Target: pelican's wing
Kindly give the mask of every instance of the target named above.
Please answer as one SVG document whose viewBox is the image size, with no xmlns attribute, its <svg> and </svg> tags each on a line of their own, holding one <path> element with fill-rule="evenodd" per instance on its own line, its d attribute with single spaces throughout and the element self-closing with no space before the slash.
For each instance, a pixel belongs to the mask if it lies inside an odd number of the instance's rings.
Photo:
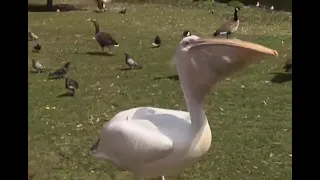
<svg viewBox="0 0 320 180">
<path fill-rule="evenodd" d="M 221 77 L 229 75 L 234 72 L 258 59 L 262 55 L 271 55 L 278 56 L 277 51 L 257 44 L 236 39 L 212 38 L 214 39 L 200 39 L 189 48 L 188 53 L 189 58 L 190 62 L 193 66 L 191 67 L 197 67 L 193 70 L 202 71 L 198 73 L 205 73 L 213 70 L 215 77 Z"/>
<path fill-rule="evenodd" d="M 135 120 L 127 119 L 117 120 L 113 119 L 110 123 L 105 124 L 101 133 L 99 143 L 95 152 L 94 151 L 94 156 L 100 158 L 112 161 L 123 169 L 130 169 L 135 166 L 146 164 L 164 158 L 170 154 L 173 148 L 173 144 L 172 140 L 163 134 L 159 131 L 155 124 L 154 124 L 148 120 L 142 119 L 133 119 Z"/>
</svg>

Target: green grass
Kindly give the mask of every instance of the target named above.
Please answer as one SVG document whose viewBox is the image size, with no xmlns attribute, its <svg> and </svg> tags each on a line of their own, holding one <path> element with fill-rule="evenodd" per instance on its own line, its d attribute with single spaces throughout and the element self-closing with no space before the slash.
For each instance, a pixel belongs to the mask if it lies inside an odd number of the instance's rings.
<svg viewBox="0 0 320 180">
<path fill-rule="evenodd" d="M 32 53 L 32 46 L 29 42 L 29 52 L 28 66 L 31 71 L 31 58 L 38 60 L 46 66 L 53 69 L 57 68 L 67 61 L 72 62 L 68 76 L 78 81 L 81 87 L 74 98 L 56 98 L 60 94 L 66 92 L 64 88 L 64 80 L 46 80 L 47 74 L 29 74 L 28 108 L 29 112 L 29 173 L 34 174 L 34 180 L 70 179 L 77 180 L 84 179 L 88 180 L 107 179 L 113 177 L 118 180 L 129 179 L 132 174 L 117 171 L 110 163 L 94 159 L 88 155 L 89 149 L 98 136 L 103 124 L 113 117 L 119 111 L 138 106 L 149 106 L 185 110 L 185 105 L 178 81 L 167 79 L 154 80 L 154 78 L 176 75 L 175 69 L 168 66 L 183 30 L 188 29 L 198 36 L 207 37 L 223 22 L 233 17 L 233 9 L 223 5 L 217 5 L 214 16 L 208 13 L 208 9 L 162 5 L 127 5 L 128 14 L 123 16 L 116 13 L 125 5 L 121 4 L 112 4 L 106 13 L 99 13 L 85 11 L 57 13 L 55 12 L 29 13 L 29 26 L 40 38 L 43 49 L 41 53 Z M 292 132 L 291 128 L 292 110 L 292 90 L 291 81 L 279 84 L 269 82 L 275 75 L 270 73 L 283 71 L 282 66 L 286 59 L 291 57 L 292 46 L 291 13 L 271 13 L 256 9 L 243 8 L 239 14 L 241 25 L 233 37 L 258 43 L 278 50 L 280 58 L 268 58 L 257 64 L 252 65 L 218 85 L 206 100 L 206 109 L 213 135 L 212 145 L 210 150 L 199 163 L 176 176 L 168 177 L 168 180 L 178 179 L 191 180 L 223 179 L 228 180 L 241 179 L 260 180 L 288 180 L 292 178 Z M 94 17 L 99 21 L 101 28 L 113 34 L 120 44 L 120 48 L 113 48 L 114 56 L 93 56 L 85 53 L 101 50 L 94 39 L 94 27 L 85 19 Z M 140 63 L 145 65 L 143 70 L 121 71 L 118 68 L 125 68 L 123 52 L 128 52 Z M 157 33 L 163 39 L 163 46 L 158 49 L 150 49 L 151 43 Z M 90 5 L 91 9 L 96 8 Z"/>
</svg>

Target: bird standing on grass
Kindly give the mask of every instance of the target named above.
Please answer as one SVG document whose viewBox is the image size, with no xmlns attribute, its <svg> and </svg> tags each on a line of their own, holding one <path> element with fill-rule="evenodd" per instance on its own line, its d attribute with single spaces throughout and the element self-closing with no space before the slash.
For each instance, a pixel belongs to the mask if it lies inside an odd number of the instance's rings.
<svg viewBox="0 0 320 180">
<path fill-rule="evenodd" d="M 270 8 L 271 12 L 272 11 L 274 10 L 274 6 L 272 5 Z"/>
<path fill-rule="evenodd" d="M 38 39 L 38 35 L 37 37 L 33 32 L 32 33 L 30 29 L 28 29 L 28 40 L 33 41 Z"/>
<path fill-rule="evenodd" d="M 35 61 L 33 58 L 32 61 L 32 65 L 33 69 L 34 69 L 39 73 L 43 71 L 44 70 L 44 66 L 38 61 Z"/>
<path fill-rule="evenodd" d="M 291 73 L 292 73 L 292 59 L 289 59 L 285 64 L 283 67 L 283 69 L 286 71 L 284 72 Z"/>
<path fill-rule="evenodd" d="M 228 39 L 229 38 L 229 34 L 230 35 L 236 31 L 237 31 L 237 30 L 239 26 L 239 21 L 238 16 L 237 14 L 240 9 L 239 7 L 236 7 L 234 12 L 234 16 L 233 20 L 227 22 L 222 25 L 213 35 L 213 36 L 226 35 Z"/>
<path fill-rule="evenodd" d="M 122 14 L 126 14 L 127 10 L 126 11 L 126 7 L 125 7 L 118 13 Z"/>
<path fill-rule="evenodd" d="M 256 7 L 259 8 L 260 6 L 259 0 L 256 4 Z"/>
<path fill-rule="evenodd" d="M 70 63 L 71 62 L 67 62 L 63 67 L 57 70 L 52 73 L 51 73 L 47 76 L 50 78 L 65 78 L 63 77 L 67 74 Z"/>
<path fill-rule="evenodd" d="M 71 95 L 73 96 L 75 95 L 75 91 L 77 90 L 79 86 L 77 81 L 74 80 L 67 77 L 65 79 L 65 85 L 66 89 L 70 90 L 71 91 Z"/>
<path fill-rule="evenodd" d="M 34 44 L 33 48 L 33 52 L 38 52 L 36 53 L 40 52 L 40 51 L 42 48 L 38 41 L 39 40 L 33 40 L 33 44 Z"/>
<path fill-rule="evenodd" d="M 89 19 L 86 21 L 90 21 L 94 23 L 95 29 L 95 38 L 97 42 L 98 42 L 101 48 L 102 52 L 104 52 L 104 47 L 107 47 L 109 49 L 109 53 L 112 54 L 111 49 L 111 47 L 119 47 L 119 45 L 115 39 L 108 33 L 101 31 L 100 30 L 99 24 L 98 24 L 97 20 L 93 19 Z"/>
<path fill-rule="evenodd" d="M 261 56 L 266 55 L 270 55 L 279 56 L 276 51 L 260 45 L 235 39 L 224 39 L 220 38 L 208 39 L 202 39 L 196 36 L 190 36 L 183 39 L 177 47 L 174 56 L 176 63 L 176 69 L 179 76 L 181 89 L 182 89 L 188 112 L 179 110 L 167 109 L 152 107 L 137 107 L 125 110 L 118 113 L 110 120 L 104 124 L 98 140 L 91 149 L 91 155 L 102 160 L 110 161 L 121 169 L 133 172 L 133 180 L 142 180 L 161 176 L 161 180 L 165 180 L 165 176 L 177 174 L 194 165 L 207 153 L 210 148 L 212 139 L 212 135 L 208 119 L 205 113 L 205 97 L 211 92 L 211 87 L 216 85 L 222 80 L 252 63 L 262 60 Z"/>
<path fill-rule="evenodd" d="M 125 62 L 131 69 L 136 68 L 137 69 L 141 69 L 142 67 L 142 65 L 138 65 L 138 63 L 132 59 L 132 58 L 128 53 L 124 53 L 125 57 Z"/>
<path fill-rule="evenodd" d="M 191 36 L 191 32 L 189 30 L 185 30 L 181 36 L 181 40 L 186 37 Z"/>
<path fill-rule="evenodd" d="M 157 34 L 156 37 L 153 43 L 152 42 L 153 47 L 155 47 L 156 48 L 161 46 L 161 40 L 159 36 Z"/>
<path fill-rule="evenodd" d="M 106 10 L 106 5 L 107 1 L 105 0 L 96 0 L 96 2 L 100 11 L 101 12 L 107 11 Z"/>
</svg>

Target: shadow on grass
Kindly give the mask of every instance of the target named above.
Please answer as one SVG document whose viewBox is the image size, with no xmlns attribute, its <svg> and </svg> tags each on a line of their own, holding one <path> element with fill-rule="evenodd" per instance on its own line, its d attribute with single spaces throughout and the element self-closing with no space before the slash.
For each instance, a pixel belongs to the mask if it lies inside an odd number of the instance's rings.
<svg viewBox="0 0 320 180">
<path fill-rule="evenodd" d="M 34 4 L 30 3 L 32 4 L 28 4 L 28 11 L 31 12 L 52 12 L 57 11 L 58 8 L 60 12 L 73 11 L 84 11 L 89 10 L 85 8 L 80 6 L 68 4 L 56 4 L 51 7 L 53 8 L 47 8 L 46 4 Z"/>
<path fill-rule="evenodd" d="M 50 80 L 54 80 L 63 79 L 65 77 L 61 76 L 57 76 L 53 77 L 49 77 L 46 79 Z"/>
<path fill-rule="evenodd" d="M 85 54 L 89 55 L 98 56 L 114 56 L 114 54 L 110 54 L 105 52 L 88 52 Z"/>
<path fill-rule="evenodd" d="M 290 81 L 292 81 L 292 73 L 269 73 L 271 74 L 275 74 L 275 75 L 271 80 L 271 82 L 279 84 Z"/>
<path fill-rule="evenodd" d="M 68 97 L 72 97 L 75 95 L 70 92 L 66 92 L 66 93 L 61 94 L 57 96 L 57 98 Z"/>
<path fill-rule="evenodd" d="M 40 72 L 36 71 L 30 71 L 30 73 L 39 74 L 37 73 L 41 74 L 39 73 L 44 73 L 44 71 L 38 71 Z"/>
<path fill-rule="evenodd" d="M 150 48 L 157 49 L 155 48 L 160 48 L 160 46 L 153 46 Z"/>
<path fill-rule="evenodd" d="M 153 78 L 153 80 L 157 80 L 166 79 L 177 81 L 179 80 L 179 76 L 177 75 L 170 75 L 172 76 L 158 77 Z"/>
<path fill-rule="evenodd" d="M 117 68 L 117 70 L 125 71 L 132 70 L 134 69 L 130 68 Z"/>
</svg>

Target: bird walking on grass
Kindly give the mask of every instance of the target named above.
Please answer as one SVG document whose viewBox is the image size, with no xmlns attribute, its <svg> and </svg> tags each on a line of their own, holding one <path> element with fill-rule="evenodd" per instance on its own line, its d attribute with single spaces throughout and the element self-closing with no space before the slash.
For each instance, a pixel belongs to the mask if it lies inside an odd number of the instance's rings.
<svg viewBox="0 0 320 180">
<path fill-rule="evenodd" d="M 57 70 L 52 73 L 51 73 L 47 76 L 50 78 L 65 78 L 63 77 L 67 74 L 70 63 L 71 62 L 67 62 L 63 67 Z"/>
<path fill-rule="evenodd" d="M 140 65 L 135 61 L 133 59 L 128 53 L 124 53 L 125 57 L 125 63 L 132 69 L 136 68 L 137 69 L 141 69 L 142 67 L 142 65 Z"/>
<path fill-rule="evenodd" d="M 122 14 L 126 14 L 127 10 L 125 6 L 119 13 Z"/>
<path fill-rule="evenodd" d="M 32 33 L 30 29 L 28 29 L 28 39 L 29 41 L 33 41 L 38 39 L 38 35 L 37 37 L 33 32 Z"/>
<path fill-rule="evenodd" d="M 155 47 L 156 48 L 161 46 L 161 40 L 159 36 L 157 34 L 156 37 L 153 43 L 152 42 L 153 47 Z"/>
<path fill-rule="evenodd" d="M 73 96 L 75 95 L 75 91 L 79 88 L 79 86 L 78 82 L 74 80 L 67 77 L 65 79 L 65 85 L 66 89 L 70 90 L 71 91 L 71 95 Z"/>
<path fill-rule="evenodd" d="M 237 30 L 239 26 L 238 12 L 241 9 L 238 7 L 236 7 L 234 13 L 234 18 L 231 20 L 225 23 L 217 30 L 215 31 L 217 32 L 213 33 L 213 36 L 226 35 L 228 39 L 229 38 L 229 34 L 230 35 L 236 31 L 237 31 Z"/>
<path fill-rule="evenodd" d="M 36 60 L 32 59 L 32 65 L 33 69 L 35 69 L 38 73 L 43 72 L 44 68 L 44 66 L 38 61 L 34 61 Z"/>
<path fill-rule="evenodd" d="M 283 69 L 286 71 L 284 72 L 291 73 L 292 73 L 292 59 L 289 59 L 285 64 L 283 67 Z"/>
<path fill-rule="evenodd" d="M 181 40 L 186 37 L 191 36 L 191 32 L 189 30 L 185 30 L 181 36 Z"/>
<path fill-rule="evenodd" d="M 93 19 L 89 19 L 86 21 L 90 21 L 94 23 L 95 29 L 95 38 L 101 48 L 102 52 L 104 52 L 104 48 L 107 47 L 109 49 L 109 53 L 112 54 L 111 49 L 111 47 L 119 47 L 119 45 L 115 39 L 108 33 L 101 31 L 100 30 L 99 24 L 98 24 L 97 20 Z"/>
</svg>

